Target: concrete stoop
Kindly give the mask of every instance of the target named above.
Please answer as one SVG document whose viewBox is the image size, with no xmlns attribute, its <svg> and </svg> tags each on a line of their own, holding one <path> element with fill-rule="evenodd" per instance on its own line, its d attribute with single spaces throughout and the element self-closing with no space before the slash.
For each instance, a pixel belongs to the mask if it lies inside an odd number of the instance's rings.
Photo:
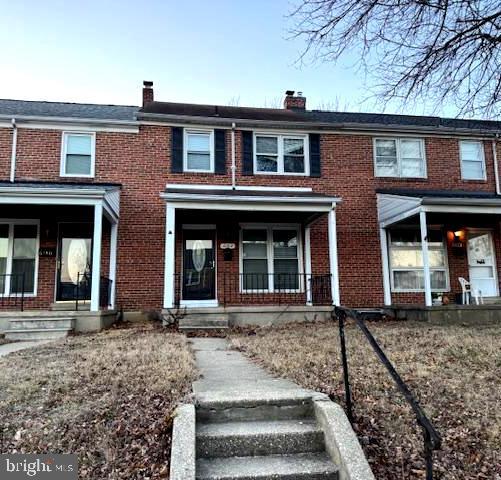
<svg viewBox="0 0 501 480">
<path fill-rule="evenodd" d="M 5 338 L 9 340 L 23 340 L 27 341 L 36 340 L 45 340 L 56 339 L 65 337 L 74 330 L 75 322 L 75 318 L 70 316 L 34 315 L 35 316 L 27 315 L 9 319 L 9 327 L 5 334 Z"/>
<path fill-rule="evenodd" d="M 228 315 L 212 315 L 208 316 L 198 315 L 191 315 L 189 314 L 179 320 L 179 330 L 185 332 L 191 332 L 211 330 L 225 330 L 229 328 Z"/>
</svg>

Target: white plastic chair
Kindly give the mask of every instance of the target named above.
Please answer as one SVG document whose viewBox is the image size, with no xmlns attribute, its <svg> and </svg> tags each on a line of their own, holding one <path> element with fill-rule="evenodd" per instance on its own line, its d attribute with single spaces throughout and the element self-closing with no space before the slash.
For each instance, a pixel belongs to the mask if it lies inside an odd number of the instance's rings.
<svg viewBox="0 0 501 480">
<path fill-rule="evenodd" d="M 473 296 L 477 305 L 484 303 L 481 291 L 476 288 L 472 288 L 471 282 L 467 281 L 464 277 L 459 277 L 458 279 L 462 289 L 462 303 L 469 305 L 470 303 L 470 296 Z"/>
</svg>

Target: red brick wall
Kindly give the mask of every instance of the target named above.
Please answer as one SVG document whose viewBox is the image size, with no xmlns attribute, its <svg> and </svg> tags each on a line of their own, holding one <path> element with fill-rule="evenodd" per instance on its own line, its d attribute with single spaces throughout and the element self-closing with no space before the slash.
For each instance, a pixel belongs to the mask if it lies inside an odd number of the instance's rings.
<svg viewBox="0 0 501 480">
<path fill-rule="evenodd" d="M 420 180 L 374 178 L 372 135 L 321 134 L 322 178 L 287 176 L 242 176 L 242 136 L 236 131 L 237 185 L 292 186 L 306 186 L 324 194 L 342 197 L 343 201 L 337 211 L 341 300 L 343 304 L 357 306 L 374 306 L 383 304 L 380 249 L 376 206 L 375 189 L 379 187 L 478 190 L 494 192 L 493 161 L 490 142 L 485 142 L 487 181 L 461 181 L 458 139 L 426 137 L 426 149 L 428 178 Z M 117 304 L 127 310 L 157 309 L 162 305 L 163 291 L 165 206 L 159 195 L 167 183 L 231 184 L 231 133 L 227 132 L 227 175 L 203 174 L 170 174 L 170 154 L 171 128 L 162 126 L 141 126 L 139 134 L 98 132 L 96 136 L 96 181 L 122 183 L 117 276 Z M 18 128 L 17 179 L 66 180 L 59 178 L 61 138 L 61 131 Z M 314 272 L 324 272 L 328 266 L 328 257 L 326 219 L 322 217 L 312 229 L 312 260 Z M 0 177 L 6 180 L 9 176 L 11 129 L 0 129 Z M 422 295 L 395 295 L 393 300 L 412 301 L 422 301 Z M 452 261 L 451 266 L 451 280 L 462 269 Z M 9 216 L 5 206 L 0 217 Z M 103 269 L 107 268 L 107 260 L 103 259 Z M 497 152 L 501 159 L 501 145 Z"/>
</svg>

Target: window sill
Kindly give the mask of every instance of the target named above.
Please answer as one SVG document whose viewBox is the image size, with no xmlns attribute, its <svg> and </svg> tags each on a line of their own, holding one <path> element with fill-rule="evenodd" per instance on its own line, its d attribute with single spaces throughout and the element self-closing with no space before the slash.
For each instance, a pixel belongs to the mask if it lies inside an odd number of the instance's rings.
<svg viewBox="0 0 501 480">
<path fill-rule="evenodd" d="M 307 177 L 311 176 L 307 173 L 294 173 L 286 172 L 288 173 L 272 172 L 262 172 L 254 171 L 254 175 L 270 176 L 281 177 Z"/>
<path fill-rule="evenodd" d="M 76 175 L 70 174 L 60 174 L 60 177 L 63 178 L 82 178 L 91 179 L 95 178 L 95 175 L 86 175 L 80 174 Z"/>
<path fill-rule="evenodd" d="M 428 180 L 428 177 L 411 177 L 391 176 L 379 176 L 375 175 L 374 179 L 391 180 L 414 181 L 419 181 L 424 182 Z"/>
</svg>

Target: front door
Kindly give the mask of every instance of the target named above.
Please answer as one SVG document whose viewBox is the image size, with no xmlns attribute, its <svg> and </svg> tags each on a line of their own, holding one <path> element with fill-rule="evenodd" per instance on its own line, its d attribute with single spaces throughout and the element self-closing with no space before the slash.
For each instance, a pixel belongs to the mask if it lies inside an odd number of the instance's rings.
<svg viewBox="0 0 501 480">
<path fill-rule="evenodd" d="M 183 300 L 200 301 L 215 300 L 215 230 L 184 230 L 183 267 Z"/>
<path fill-rule="evenodd" d="M 56 301 L 85 300 L 90 300 L 90 294 L 91 261 L 92 243 L 92 224 L 82 223 L 61 223 L 59 227 L 57 273 L 57 288 Z"/>
<path fill-rule="evenodd" d="M 473 288 L 480 290 L 483 297 L 493 297 L 498 295 L 498 291 L 495 258 L 493 244 L 492 233 L 487 231 L 480 232 L 470 231 L 468 234 L 468 239 L 467 243 L 468 247 L 469 278 Z"/>
</svg>

